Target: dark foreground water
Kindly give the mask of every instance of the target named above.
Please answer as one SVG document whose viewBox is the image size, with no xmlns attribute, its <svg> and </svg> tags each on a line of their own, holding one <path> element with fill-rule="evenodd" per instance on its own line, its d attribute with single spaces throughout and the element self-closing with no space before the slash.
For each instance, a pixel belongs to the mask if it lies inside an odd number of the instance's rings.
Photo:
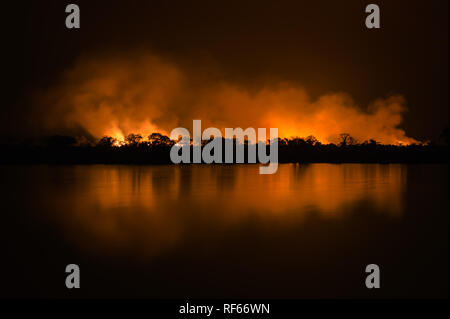
<svg viewBox="0 0 450 319">
<path fill-rule="evenodd" d="M 209 166 L 0 166 L 2 203 L 0 228 L 2 277 L 0 291 L 2 297 L 196 297 L 274 297 L 278 298 L 349 297 L 448 297 L 448 255 L 449 223 L 448 166 L 432 165 L 335 165 L 321 164 L 308 165 L 282 164 L 275 175 L 259 175 L 258 165 Z M 73 262 L 81 267 L 81 289 L 68 291 L 65 287 L 65 266 Z M 365 286 L 365 266 L 373 262 L 381 267 L 381 290 L 368 290 Z"/>
</svg>

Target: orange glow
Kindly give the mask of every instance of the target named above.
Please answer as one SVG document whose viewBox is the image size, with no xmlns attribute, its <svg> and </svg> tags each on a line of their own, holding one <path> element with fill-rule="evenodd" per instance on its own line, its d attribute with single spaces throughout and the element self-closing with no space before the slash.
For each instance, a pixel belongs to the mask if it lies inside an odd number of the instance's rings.
<svg viewBox="0 0 450 319">
<path fill-rule="evenodd" d="M 171 249 L 193 233 L 188 232 L 191 219 L 230 229 L 235 225 L 252 218 L 277 227 L 288 227 L 301 223 L 313 213 L 323 219 L 346 218 L 353 207 L 363 204 L 377 212 L 382 212 L 394 218 L 402 218 L 407 175 L 406 167 L 402 165 L 378 165 L 350 164 L 346 165 L 318 164 L 307 165 L 283 164 L 275 175 L 260 175 L 254 165 L 214 166 L 195 165 L 186 167 L 174 166 L 72 166 L 59 168 L 66 176 L 72 176 L 70 185 L 62 188 L 57 186 L 49 193 L 57 211 L 64 210 L 65 214 L 53 214 L 54 218 L 62 220 L 61 224 L 67 227 L 65 234 L 84 248 L 114 253 L 136 251 L 140 254 L 159 254 Z"/>
<path fill-rule="evenodd" d="M 409 144 L 418 142 L 407 136 L 400 127 L 403 113 L 407 110 L 405 98 L 397 95 L 377 100 L 364 109 L 357 105 L 347 93 L 327 93 L 313 101 L 309 95 L 301 86 L 291 83 L 279 83 L 252 89 L 244 85 L 222 80 L 209 81 L 206 76 L 189 71 L 155 56 L 137 55 L 121 58 L 97 57 L 80 60 L 75 67 L 66 72 L 60 84 L 39 97 L 39 102 L 51 107 L 43 120 L 47 131 L 65 131 L 81 127 L 94 137 L 112 136 L 118 140 L 118 145 L 124 142 L 125 136 L 131 133 L 141 134 L 144 139 L 154 131 L 167 135 L 176 127 L 192 128 L 192 120 L 201 119 L 203 128 L 216 127 L 222 130 L 227 127 L 278 128 L 280 137 L 306 137 L 312 135 L 324 143 L 337 143 L 340 133 L 348 133 L 360 142 L 372 139 L 384 144 Z"/>
</svg>

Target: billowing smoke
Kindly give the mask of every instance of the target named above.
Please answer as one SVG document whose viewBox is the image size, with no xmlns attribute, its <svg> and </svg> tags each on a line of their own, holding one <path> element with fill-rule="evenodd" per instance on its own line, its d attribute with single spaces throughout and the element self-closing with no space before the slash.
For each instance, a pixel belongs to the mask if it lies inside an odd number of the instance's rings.
<svg viewBox="0 0 450 319">
<path fill-rule="evenodd" d="M 303 88 L 296 84 L 283 82 L 255 88 L 215 78 L 209 79 L 205 72 L 189 69 L 154 55 L 134 54 L 120 57 L 99 56 L 80 59 L 74 67 L 65 72 L 58 85 L 37 97 L 37 102 L 46 113 L 36 114 L 37 121 L 42 124 L 47 132 L 63 132 L 80 130 L 95 138 L 108 135 L 120 139 L 131 133 L 141 133 L 144 137 L 154 132 L 168 133 L 177 126 L 192 129 L 192 120 L 200 119 L 204 128 L 212 126 L 222 129 L 228 127 L 279 128 L 280 137 L 305 136 L 313 135 L 323 143 L 336 142 L 341 133 L 348 133 L 360 142 L 371 139 L 385 144 L 414 143 L 414 139 L 407 137 L 400 127 L 402 116 L 406 110 L 404 97 L 393 96 L 377 100 L 364 109 L 359 106 L 346 93 L 330 93 L 313 100 Z"/>
</svg>

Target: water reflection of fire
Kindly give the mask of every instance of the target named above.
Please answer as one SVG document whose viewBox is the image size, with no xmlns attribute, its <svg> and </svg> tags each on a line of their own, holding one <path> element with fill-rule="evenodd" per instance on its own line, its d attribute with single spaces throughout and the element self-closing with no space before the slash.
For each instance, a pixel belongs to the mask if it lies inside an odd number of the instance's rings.
<svg viewBox="0 0 450 319">
<path fill-rule="evenodd" d="M 186 236 L 190 236 L 197 231 L 191 228 L 216 226 L 225 229 L 234 227 L 254 215 L 258 220 L 285 227 L 301 223 L 311 214 L 316 214 L 322 218 L 343 218 L 361 203 L 373 211 L 400 217 L 403 210 L 403 193 L 406 183 L 406 167 L 402 165 L 362 165 L 356 164 L 342 165 L 320 164 L 306 165 L 287 164 L 280 165 L 277 175 L 260 175 L 252 165 L 209 166 L 97 166 L 60 168 L 71 171 L 64 175 L 72 176 L 73 185 L 69 188 L 55 189 L 52 194 L 64 208 L 65 214 L 56 214 L 67 229 L 66 235 L 88 249 L 99 249 L 116 254 L 122 251 L 126 253 L 138 250 L 140 254 L 158 254 L 178 244 Z"/>
</svg>

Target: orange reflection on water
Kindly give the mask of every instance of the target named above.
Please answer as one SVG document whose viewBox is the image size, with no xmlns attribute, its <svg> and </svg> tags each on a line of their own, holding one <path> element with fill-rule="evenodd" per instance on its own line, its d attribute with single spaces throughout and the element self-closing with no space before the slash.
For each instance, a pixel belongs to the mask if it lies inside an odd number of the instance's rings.
<svg viewBox="0 0 450 319">
<path fill-rule="evenodd" d="M 59 183 L 47 181 L 52 190 L 52 202 L 58 212 L 57 219 L 63 226 L 69 238 L 84 247 L 116 252 L 155 254 L 171 248 L 188 236 L 202 236 L 207 229 L 223 230 L 254 216 L 260 221 L 277 222 L 277 226 L 301 222 L 305 217 L 312 213 L 325 218 L 337 218 L 344 217 L 356 209 L 364 209 L 400 217 L 403 210 L 403 194 L 406 184 L 406 167 L 401 165 L 329 164 L 314 164 L 308 165 L 286 164 L 280 166 L 275 175 L 260 175 L 258 165 L 244 165 L 140 166 L 89 166 L 61 167 L 59 174 L 67 177 Z"/>
</svg>

